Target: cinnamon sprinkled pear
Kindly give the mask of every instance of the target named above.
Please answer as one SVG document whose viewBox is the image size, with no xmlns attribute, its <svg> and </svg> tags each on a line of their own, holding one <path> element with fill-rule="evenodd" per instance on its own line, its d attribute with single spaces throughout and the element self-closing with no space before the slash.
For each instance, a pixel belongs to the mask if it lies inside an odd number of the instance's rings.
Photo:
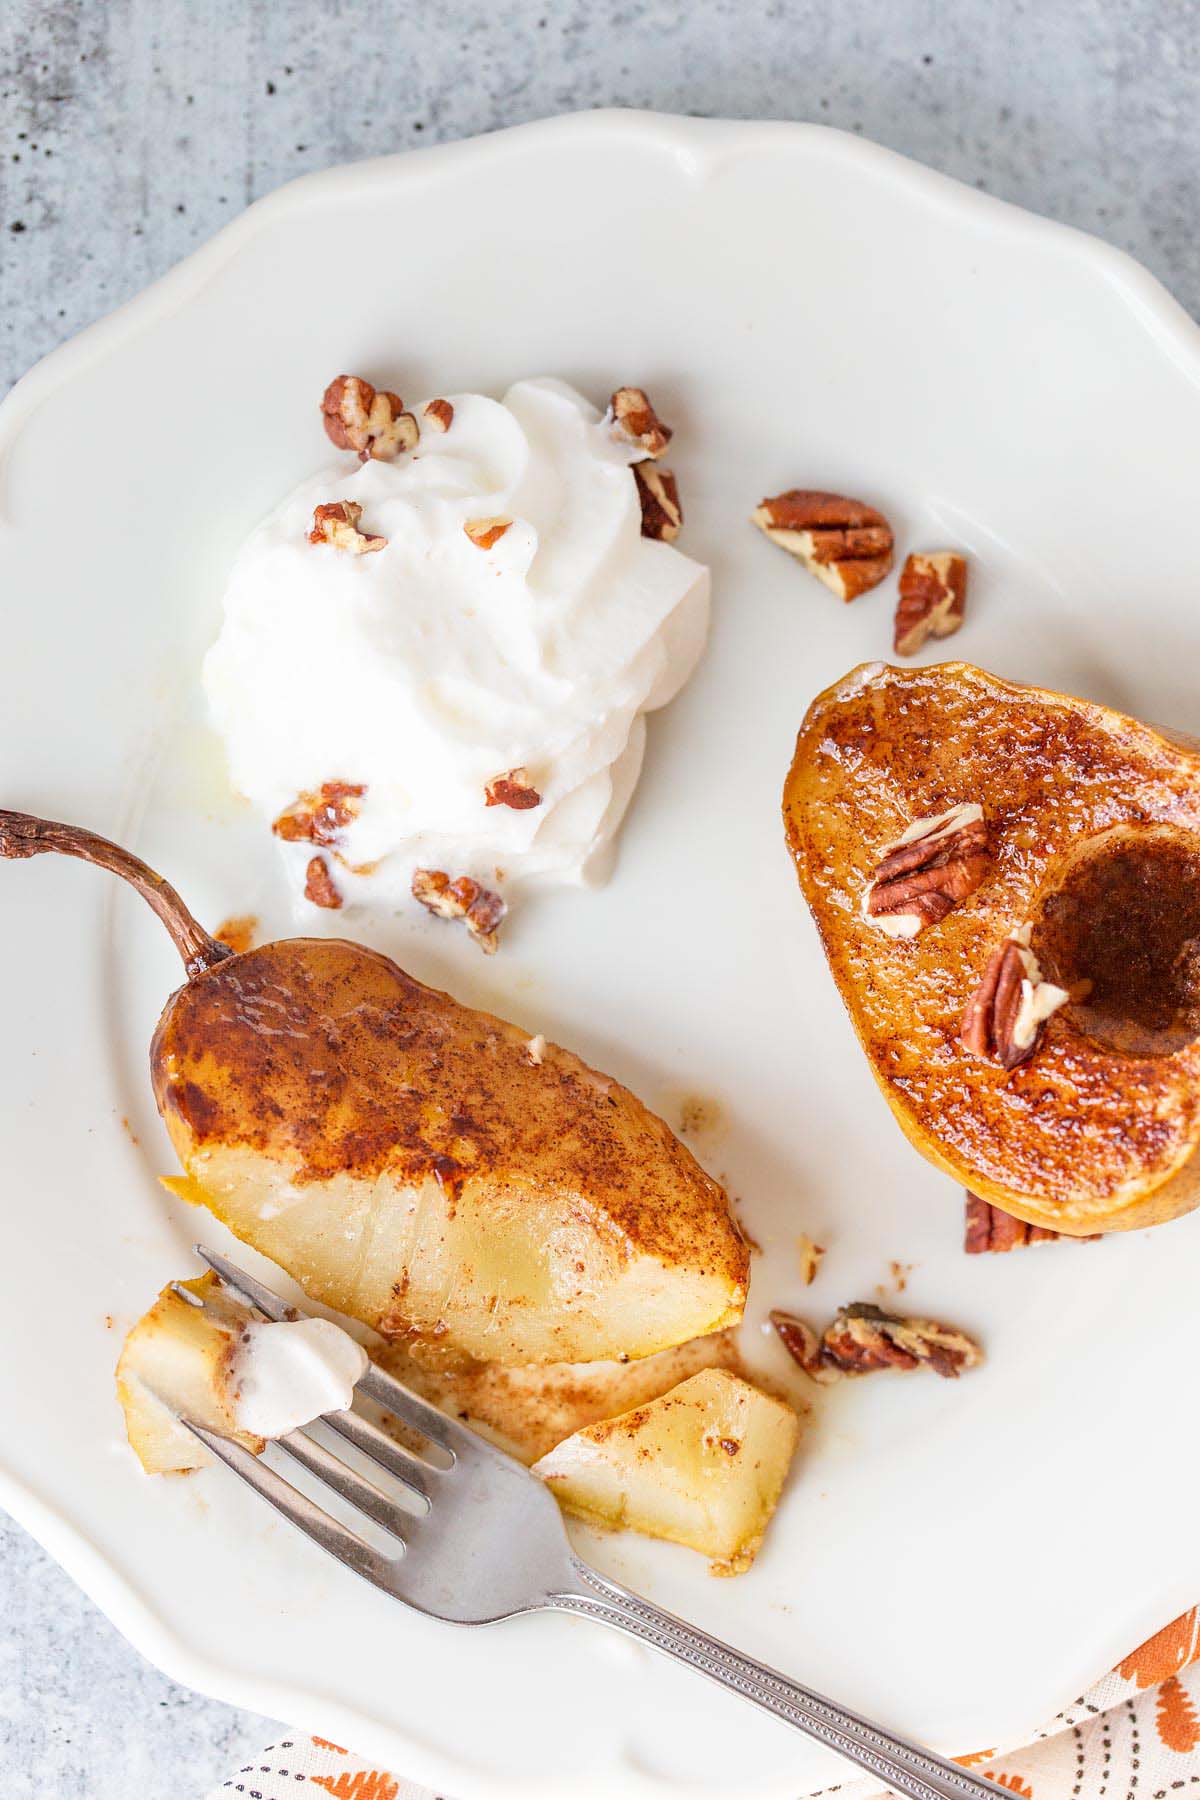
<svg viewBox="0 0 1200 1800">
<path fill-rule="evenodd" d="M 173 888 L 133 855 L 87 831 L 0 810 L 0 856 L 19 858 L 52 851 L 89 860 L 131 882 L 158 914 L 183 958 L 189 979 L 167 1002 L 150 1047 L 153 1093 L 188 1179 L 178 1186 L 292 1275 L 311 1296 L 403 1342 L 422 1361 L 528 1363 L 641 1356 L 737 1322 L 745 1299 L 749 1259 L 722 1192 L 660 1120 L 619 1084 L 551 1044 L 536 1063 L 528 1054 L 528 1033 L 418 983 L 385 956 L 346 940 L 286 938 L 235 954 L 202 929 Z"/>
</svg>

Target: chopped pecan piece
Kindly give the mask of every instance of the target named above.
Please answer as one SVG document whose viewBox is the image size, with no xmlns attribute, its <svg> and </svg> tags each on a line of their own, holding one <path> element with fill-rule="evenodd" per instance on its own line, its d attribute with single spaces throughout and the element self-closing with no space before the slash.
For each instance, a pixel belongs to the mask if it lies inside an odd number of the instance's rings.
<svg viewBox="0 0 1200 1800">
<path fill-rule="evenodd" d="M 826 1250 L 806 1234 L 801 1234 L 797 1241 L 801 1279 L 806 1287 L 813 1283 Z"/>
<path fill-rule="evenodd" d="M 469 933 L 486 954 L 494 954 L 498 946 L 498 928 L 508 908 L 500 896 L 469 877 L 463 876 L 453 880 L 442 870 L 418 869 L 413 872 L 411 888 L 414 898 L 438 917 L 449 920 L 463 920 Z"/>
<path fill-rule="evenodd" d="M 466 520 L 463 528 L 466 535 L 480 549 L 489 550 L 507 532 L 513 522 L 510 517 L 502 515 L 491 517 Z"/>
<path fill-rule="evenodd" d="M 357 803 L 366 792 L 365 785 L 336 781 L 322 783 L 320 790 L 303 792 L 273 823 L 272 832 L 286 841 L 306 841 L 325 846 L 337 843 L 343 831 L 357 816 L 360 809 Z"/>
<path fill-rule="evenodd" d="M 320 855 L 315 855 L 307 864 L 304 892 L 306 898 L 316 906 L 327 909 L 340 909 L 344 900 L 332 879 L 326 859 Z"/>
<path fill-rule="evenodd" d="M 797 1316 L 781 1310 L 771 1310 L 769 1318 L 784 1348 L 801 1369 L 813 1380 L 821 1384 L 829 1384 L 839 1378 L 839 1371 L 825 1365 L 822 1359 L 821 1339 L 811 1325 Z"/>
<path fill-rule="evenodd" d="M 1070 999 L 1069 991 L 1043 980 L 1038 962 L 1029 947 L 1031 928 L 1027 923 L 1003 942 L 990 956 L 982 980 L 963 1015 L 959 1038 L 969 1051 L 1010 1071 L 1027 1061 L 1037 1049 L 1046 1020 Z"/>
<path fill-rule="evenodd" d="M 454 411 L 453 404 L 443 398 L 429 400 L 424 409 L 424 415 L 432 428 L 441 433 L 448 432 L 453 421 Z"/>
<path fill-rule="evenodd" d="M 943 918 L 981 885 L 988 871 L 991 853 L 989 835 L 980 804 L 961 803 L 937 815 L 916 820 L 899 838 L 886 847 L 860 902 L 862 915 L 890 937 L 912 937 Z"/>
<path fill-rule="evenodd" d="M 672 473 L 651 463 L 632 465 L 641 509 L 641 536 L 670 543 L 678 536 L 683 520 L 676 479 Z"/>
<path fill-rule="evenodd" d="M 386 547 L 388 540 L 381 536 L 369 536 L 357 529 L 363 510 L 361 504 L 349 500 L 318 505 L 314 510 L 312 527 L 308 535 L 310 543 L 315 545 L 328 544 L 356 555 L 380 551 Z"/>
<path fill-rule="evenodd" d="M 894 543 L 892 529 L 883 514 L 858 500 L 822 491 L 794 489 L 763 500 L 750 518 L 772 541 L 800 559 L 812 574 L 847 603 L 880 583 L 892 567 Z"/>
<path fill-rule="evenodd" d="M 1027 1244 L 1059 1239 L 1060 1233 L 1021 1220 L 968 1191 L 965 1196 L 964 1250 L 969 1254 L 1004 1253 Z"/>
<path fill-rule="evenodd" d="M 645 391 L 634 387 L 622 387 L 612 394 L 605 420 L 615 436 L 640 448 L 646 457 L 654 459 L 660 457 L 673 436 L 673 430 L 660 420 Z"/>
<path fill-rule="evenodd" d="M 912 1369 L 924 1365 L 945 1378 L 956 1378 L 961 1370 L 976 1366 L 984 1358 L 980 1345 L 965 1333 L 932 1320 L 895 1316 L 870 1303 L 856 1303 L 842 1308 L 821 1339 L 822 1363 L 848 1374 L 863 1374 L 890 1367 Z"/>
<path fill-rule="evenodd" d="M 518 766 L 490 780 L 485 787 L 485 803 L 488 807 L 503 805 L 515 810 L 526 810 L 539 806 L 543 797 L 530 780 L 528 772 L 523 766 Z"/>
<path fill-rule="evenodd" d="M 769 1317 L 787 1351 L 812 1380 L 826 1384 L 846 1375 L 863 1374 L 886 1368 L 912 1369 L 926 1365 L 943 1377 L 956 1378 L 961 1369 L 977 1366 L 983 1354 L 977 1342 L 961 1331 L 927 1319 L 898 1317 L 870 1303 L 855 1303 L 840 1309 L 833 1322 L 819 1338 L 811 1326 L 791 1313 L 772 1311 Z"/>
<path fill-rule="evenodd" d="M 912 655 L 921 649 L 930 636 L 944 638 L 956 632 L 963 622 L 966 595 L 967 565 L 965 557 L 953 552 L 944 551 L 927 554 L 909 554 L 899 578 L 899 597 L 895 614 L 894 647 L 897 654 Z"/>
<path fill-rule="evenodd" d="M 330 383 L 323 396 L 321 409 L 326 433 L 338 448 L 356 451 L 363 463 L 369 459 L 392 460 L 401 453 L 413 449 L 420 438 L 416 418 L 405 410 L 401 397 L 390 391 L 379 391 L 361 377 L 341 375 Z"/>
</svg>

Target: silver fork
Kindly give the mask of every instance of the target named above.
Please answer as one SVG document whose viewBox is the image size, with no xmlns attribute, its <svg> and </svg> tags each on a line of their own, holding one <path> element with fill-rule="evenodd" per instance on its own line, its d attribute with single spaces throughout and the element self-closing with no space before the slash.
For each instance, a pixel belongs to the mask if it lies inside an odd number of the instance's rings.
<svg viewBox="0 0 1200 1800">
<path fill-rule="evenodd" d="M 406 1605 L 444 1621 L 475 1626 L 542 1609 L 580 1614 L 616 1628 L 720 1683 L 871 1773 L 881 1784 L 914 1800 L 1013 1800 L 1000 1786 L 884 1729 L 715 1639 L 587 1567 L 570 1547 L 557 1504 L 546 1487 L 520 1463 L 413 1392 L 372 1362 L 356 1388 L 430 1443 L 440 1455 L 417 1455 L 352 1410 L 330 1413 L 319 1422 L 351 1445 L 404 1491 L 405 1505 L 325 1448 L 305 1428 L 277 1440 L 278 1448 L 396 1541 L 395 1555 L 382 1553 L 241 1446 L 184 1418 L 183 1422 L 207 1448 L 294 1525 L 342 1563 Z M 268 1319 L 296 1318 L 298 1310 L 222 1256 L 197 1246 L 197 1252 L 227 1287 Z"/>
</svg>

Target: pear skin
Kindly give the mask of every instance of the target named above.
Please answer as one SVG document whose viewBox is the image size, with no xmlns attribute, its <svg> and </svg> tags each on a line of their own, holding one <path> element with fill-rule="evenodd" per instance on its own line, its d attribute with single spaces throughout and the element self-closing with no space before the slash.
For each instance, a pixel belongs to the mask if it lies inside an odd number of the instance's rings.
<svg viewBox="0 0 1200 1800">
<path fill-rule="evenodd" d="M 289 938 L 235 954 L 199 927 L 173 888 L 131 854 L 89 832 L 0 811 L 0 856 L 21 857 L 52 850 L 93 861 L 131 882 L 153 906 L 181 952 L 189 978 L 165 1005 L 150 1051 L 154 1094 L 187 1179 L 176 1191 L 207 1205 L 237 1236 L 284 1267 L 312 1297 L 402 1342 L 414 1358 L 443 1366 L 580 1362 L 644 1356 L 738 1322 L 746 1296 L 749 1254 L 722 1191 L 659 1119 L 625 1088 L 552 1044 L 534 1060 L 524 1031 L 418 983 L 384 955 L 346 940 Z"/>
</svg>

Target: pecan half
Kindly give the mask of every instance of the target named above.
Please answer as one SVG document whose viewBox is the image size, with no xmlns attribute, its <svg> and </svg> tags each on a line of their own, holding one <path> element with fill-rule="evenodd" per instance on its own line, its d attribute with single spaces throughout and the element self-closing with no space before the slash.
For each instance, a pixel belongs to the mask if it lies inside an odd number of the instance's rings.
<svg viewBox="0 0 1200 1800">
<path fill-rule="evenodd" d="M 387 546 L 388 539 L 381 536 L 369 536 L 358 529 L 358 522 L 364 512 L 361 504 L 347 500 L 319 505 L 314 510 L 312 527 L 308 535 L 309 543 L 316 545 L 328 544 L 356 555 L 380 551 Z"/>
<path fill-rule="evenodd" d="M 365 785 L 336 781 L 322 783 L 320 790 L 303 792 L 273 823 L 272 832 L 285 841 L 306 841 L 325 846 L 337 844 L 343 831 L 357 816 L 360 810 L 357 803 L 366 792 Z"/>
<path fill-rule="evenodd" d="M 638 447 L 647 458 L 660 457 L 675 433 L 659 418 L 645 391 L 635 387 L 621 387 L 612 394 L 604 420 L 615 436 Z"/>
<path fill-rule="evenodd" d="M 510 517 L 503 515 L 467 520 L 463 527 L 465 534 L 479 549 L 488 550 L 507 532 L 513 522 Z"/>
<path fill-rule="evenodd" d="M 1046 1020 L 1071 998 L 1068 991 L 1042 979 L 1040 968 L 1029 946 L 1031 928 L 1027 923 L 1003 942 L 990 956 L 982 980 L 964 1012 L 960 1028 L 961 1042 L 973 1053 L 1010 1071 L 1029 1059 L 1038 1047 Z"/>
<path fill-rule="evenodd" d="M 964 1248 L 967 1254 L 1005 1253 L 1028 1244 L 1051 1241 L 1064 1241 L 1064 1235 L 1052 1229 L 1030 1224 L 1017 1218 L 984 1199 L 968 1191 L 965 1195 Z M 1103 1234 L 1096 1233 L 1078 1237 L 1077 1242 L 1096 1242 Z"/>
<path fill-rule="evenodd" d="M 403 452 L 413 449 L 420 438 L 416 418 L 405 410 L 401 397 L 387 390 L 379 391 L 361 377 L 341 375 L 329 384 L 322 399 L 321 408 L 326 434 L 338 448 L 356 451 L 361 460 L 392 460 Z"/>
<path fill-rule="evenodd" d="M 632 465 L 641 509 L 641 536 L 651 539 L 670 542 L 678 536 L 683 520 L 676 479 L 672 472 L 649 463 Z"/>
<path fill-rule="evenodd" d="M 469 877 L 463 876 L 453 880 L 443 871 L 430 869 L 415 869 L 412 878 L 411 887 L 412 895 L 434 915 L 447 920 L 461 920 L 485 954 L 494 954 L 498 946 L 498 928 L 508 909 L 500 896 Z"/>
<path fill-rule="evenodd" d="M 909 1369 L 925 1366 L 944 1378 L 956 1378 L 961 1370 L 975 1367 L 984 1359 L 980 1345 L 964 1332 L 932 1320 L 892 1315 L 869 1303 L 856 1303 L 842 1308 L 822 1337 L 822 1362 L 847 1374 L 863 1374 L 890 1367 Z"/>
<path fill-rule="evenodd" d="M 762 501 L 750 519 L 775 543 L 799 559 L 808 570 L 847 603 L 877 585 L 892 568 L 894 543 L 892 530 L 884 514 L 858 500 L 819 490 L 793 489 Z"/>
<path fill-rule="evenodd" d="M 316 855 L 307 863 L 304 893 L 306 898 L 316 906 L 327 909 L 340 909 L 344 900 L 332 879 L 326 859 L 320 855 Z"/>
<path fill-rule="evenodd" d="M 424 415 L 431 428 L 441 433 L 448 432 L 453 421 L 454 413 L 453 404 L 443 398 L 436 398 L 429 401 L 424 408 Z"/>
<path fill-rule="evenodd" d="M 1031 1243 L 1057 1240 L 1061 1234 L 1049 1229 L 1032 1225 L 1013 1216 L 979 1196 L 967 1191 L 965 1197 L 964 1234 L 964 1249 L 967 1254 L 1004 1253 Z"/>
<path fill-rule="evenodd" d="M 899 595 L 894 622 L 894 648 L 897 654 L 911 655 L 919 651 L 930 637 L 943 638 L 956 633 L 963 621 L 966 597 L 967 565 L 965 557 L 953 552 L 944 551 L 927 554 L 909 554 L 899 578 Z"/>
<path fill-rule="evenodd" d="M 897 840 L 887 845 L 859 904 L 862 916 L 890 937 L 913 937 L 945 917 L 958 903 L 977 890 L 987 875 L 991 856 L 989 836 L 981 805 L 973 802 L 959 804 L 938 815 L 915 820 Z"/>
<path fill-rule="evenodd" d="M 488 807 L 503 805 L 515 810 L 525 810 L 539 806 L 543 797 L 530 780 L 528 772 L 523 766 L 519 766 L 489 780 L 485 789 L 485 803 Z"/>
</svg>

